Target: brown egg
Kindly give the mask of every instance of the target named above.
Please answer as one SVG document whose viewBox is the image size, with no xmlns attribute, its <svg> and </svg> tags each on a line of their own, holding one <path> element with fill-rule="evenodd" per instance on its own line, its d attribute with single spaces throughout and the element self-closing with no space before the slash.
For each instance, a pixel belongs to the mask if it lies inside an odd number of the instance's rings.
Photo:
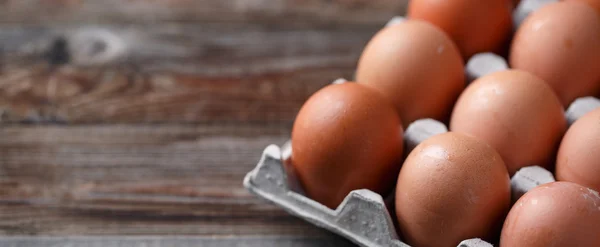
<svg viewBox="0 0 600 247">
<path fill-rule="evenodd" d="M 483 52 L 498 52 L 501 48 L 503 42 L 509 38 L 512 28 L 512 18 L 511 13 L 513 6 L 512 1 L 502 0 L 448 0 L 444 1 L 438 0 L 413 0 L 409 2 L 408 11 L 409 18 L 416 19 L 425 20 L 439 27 L 450 35 L 461 51 L 465 60 L 476 53 Z"/>
<path fill-rule="evenodd" d="M 583 246 L 600 246 L 600 197 L 597 192 L 576 184 L 568 182 L 554 182 L 537 187 L 528 192 L 515 203 L 507 217 L 502 232 L 500 242 L 500 247 L 511 247 L 515 246 L 522 247 Z"/>
<path fill-rule="evenodd" d="M 546 5 L 533 13 L 526 19 L 517 32 L 514 38 L 510 54 L 510 63 L 512 68 L 526 70 L 545 80 L 556 92 L 564 106 L 568 106 L 575 99 L 582 96 L 594 95 L 600 91 L 600 64 L 598 60 L 600 56 L 600 16 L 592 8 L 585 4 L 571 1 L 569 2 L 559 2 Z"/>
<path fill-rule="evenodd" d="M 490 146 L 474 138 L 458 133 L 449 132 L 431 137 L 420 144 L 411 152 L 404 163 L 399 175 L 396 190 L 396 212 L 401 233 L 408 244 L 414 246 L 426 247 L 431 246 L 457 246 L 461 241 L 472 238 L 488 238 L 498 233 L 500 229 L 502 220 L 508 211 L 510 204 L 510 182 L 508 174 L 500 155 Z"/>
<path fill-rule="evenodd" d="M 464 87 L 465 82 L 464 73 L 464 66 L 458 50 L 452 42 L 442 31 L 430 24 L 420 21 L 408 20 L 399 24 L 387 27 L 374 36 L 363 52 L 358 65 L 356 76 L 358 82 L 369 86 L 378 90 L 394 103 L 402 121 L 405 126 L 418 119 L 425 118 L 434 118 L 440 120 L 447 118 L 454 102 Z"/>
<path fill-rule="evenodd" d="M 563 138 L 558 152 L 556 164 L 556 176 L 558 180 L 577 183 L 600 191 L 600 107 L 579 119 L 570 127 Z"/>
<path fill-rule="evenodd" d="M 600 13 L 600 0 L 564 0 L 568 2 L 568 1 L 579 2 L 583 2 L 590 5 L 591 6 L 595 9 Z"/>
<path fill-rule="evenodd" d="M 461 95 L 455 106 L 450 123 L 450 130 L 474 136 L 483 140 L 488 143 L 500 153 L 511 175 L 522 167 L 531 165 L 548 166 L 554 155 L 566 126 L 564 111 L 558 99 L 547 84 L 542 80 L 527 72 L 516 70 L 507 70 L 490 74 L 480 78 L 469 85 Z"/>
<path fill-rule="evenodd" d="M 359 84 L 347 82 L 347 83 L 330 85 L 322 89 L 311 96 L 301 109 L 294 123 L 292 134 L 292 160 L 295 170 L 307 196 L 331 208 L 336 208 L 349 192 L 356 189 L 369 189 L 385 196 L 393 189 L 396 176 L 400 168 L 403 149 L 402 137 L 403 131 L 399 118 L 390 102 L 374 90 Z"/>
</svg>

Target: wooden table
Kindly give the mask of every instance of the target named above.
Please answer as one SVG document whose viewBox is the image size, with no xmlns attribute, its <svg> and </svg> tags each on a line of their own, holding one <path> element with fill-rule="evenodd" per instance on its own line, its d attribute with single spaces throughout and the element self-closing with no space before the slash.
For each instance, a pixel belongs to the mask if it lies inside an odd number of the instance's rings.
<svg viewBox="0 0 600 247">
<path fill-rule="evenodd" d="M 295 114 L 309 95 L 338 77 L 351 78 L 362 48 L 374 33 L 390 18 L 403 12 L 405 1 L 399 0 L 98 0 L 0 0 L 0 177 L 0 246 L 323 246 L 347 246 L 349 242 L 287 214 L 276 207 L 249 194 L 242 186 L 243 176 L 255 166 L 263 148 L 272 143 L 281 144 L 288 139 Z"/>
</svg>

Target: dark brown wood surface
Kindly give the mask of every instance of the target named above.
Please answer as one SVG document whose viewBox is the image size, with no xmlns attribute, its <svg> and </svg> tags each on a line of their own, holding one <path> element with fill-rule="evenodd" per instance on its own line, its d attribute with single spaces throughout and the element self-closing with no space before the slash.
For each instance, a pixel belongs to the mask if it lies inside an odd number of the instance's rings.
<svg viewBox="0 0 600 247">
<path fill-rule="evenodd" d="M 197 0 L 118 0 L 102 1 L 80 0 L 0 0 L 0 177 L 0 246 L 348 246 L 345 240 L 308 224 L 249 194 L 242 186 L 242 178 L 256 164 L 263 148 L 270 144 L 282 144 L 289 136 L 295 114 L 309 95 L 338 77 L 351 78 L 362 48 L 374 33 L 391 17 L 402 13 L 406 1 L 390 0 Z"/>
</svg>

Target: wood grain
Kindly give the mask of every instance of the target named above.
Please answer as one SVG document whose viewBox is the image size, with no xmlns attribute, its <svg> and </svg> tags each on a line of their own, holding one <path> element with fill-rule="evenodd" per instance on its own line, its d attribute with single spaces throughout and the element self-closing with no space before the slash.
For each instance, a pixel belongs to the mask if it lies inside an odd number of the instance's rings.
<svg viewBox="0 0 600 247">
<path fill-rule="evenodd" d="M 232 235 L 323 236 L 324 232 L 249 194 L 242 186 L 242 179 L 256 164 L 264 147 L 271 143 L 282 144 L 288 137 L 290 129 L 276 126 L 252 125 L 225 125 L 213 126 L 169 125 L 165 126 L 116 125 L 71 127 L 51 126 L 6 126 L 0 130 L 0 221 L 0 235 L 69 235 L 76 234 L 99 235 L 149 235 L 172 234 L 221 236 Z"/>
<path fill-rule="evenodd" d="M 0 23 L 46 23 L 109 22 L 129 23 L 136 22 L 184 22 L 213 21 L 256 22 L 274 23 L 283 20 L 299 23 L 320 23 L 330 25 L 334 23 L 377 23 L 383 21 L 396 14 L 403 13 L 407 0 L 250 0 L 105 0 L 101 1 L 93 0 L 0 0 Z"/>
<path fill-rule="evenodd" d="M 129 66 L 145 72 L 154 71 L 182 72 L 197 75 L 227 77 L 295 70 L 306 68 L 324 68 L 353 66 L 363 47 L 373 34 L 385 24 L 384 20 L 373 25 L 363 26 L 346 25 L 328 27 L 306 26 L 297 26 L 292 23 L 279 22 L 268 25 L 253 23 L 223 23 L 207 22 L 188 24 L 170 23 L 146 24 L 120 24 L 106 25 L 81 23 L 76 25 L 38 25 L 30 26 L 14 25 L 0 26 L 0 42 L 4 55 L 4 64 L 9 65 L 23 59 L 31 67 L 32 63 L 47 60 L 57 53 L 65 53 L 70 58 L 62 63 L 84 66 Z"/>
<path fill-rule="evenodd" d="M 10 29 L 0 29 L 0 46 L 4 52 L 3 67 L 0 71 L 0 122 L 71 123 L 170 123 L 235 122 L 290 123 L 303 102 L 313 93 L 338 77 L 352 78 L 354 69 L 362 48 L 380 26 L 348 28 L 339 30 L 334 28 L 302 28 L 287 26 L 275 28 L 252 24 L 227 25 L 223 24 L 165 25 L 155 26 L 133 26 L 124 29 L 111 26 L 70 28 L 63 26 Z"/>
<path fill-rule="evenodd" d="M 229 78 L 205 78 L 185 75 L 161 74 L 148 74 L 124 71 L 71 70 L 67 67 L 49 73 L 33 74 L 27 70 L 14 73 L 23 73 L 28 78 L 0 81 L 0 120 L 5 123 L 19 123 L 23 122 L 42 123 L 67 123 L 71 124 L 92 123 L 205 123 L 210 122 L 233 123 L 272 123 L 291 124 L 295 115 L 305 100 L 313 93 L 341 75 L 348 75 L 348 73 L 338 69 L 316 69 L 303 72 L 293 72 L 282 75 L 271 75 L 251 76 L 237 79 Z"/>
<path fill-rule="evenodd" d="M 112 237 L 107 237 L 9 237 L 0 239 L 0 245 L 6 247 L 58 246 L 81 247 L 140 247 L 196 247 L 200 246 L 204 247 L 229 246 L 260 247 L 308 247 L 310 246 L 333 247 L 354 246 L 339 237 L 316 238 L 307 236 L 302 238 L 296 237 L 224 237 L 220 238 L 210 237 L 170 237 L 166 236 L 154 237 Z"/>
</svg>

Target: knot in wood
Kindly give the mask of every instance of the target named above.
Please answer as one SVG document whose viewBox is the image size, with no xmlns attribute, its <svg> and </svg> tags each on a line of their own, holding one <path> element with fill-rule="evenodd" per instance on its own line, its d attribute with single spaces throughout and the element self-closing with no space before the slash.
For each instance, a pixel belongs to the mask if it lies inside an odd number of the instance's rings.
<svg viewBox="0 0 600 247">
<path fill-rule="evenodd" d="M 124 56 L 126 49 L 125 43 L 121 37 L 111 31 L 103 29 L 82 29 L 71 34 L 68 39 L 70 51 L 73 63 L 79 65 L 101 65 L 114 62 Z"/>
</svg>

